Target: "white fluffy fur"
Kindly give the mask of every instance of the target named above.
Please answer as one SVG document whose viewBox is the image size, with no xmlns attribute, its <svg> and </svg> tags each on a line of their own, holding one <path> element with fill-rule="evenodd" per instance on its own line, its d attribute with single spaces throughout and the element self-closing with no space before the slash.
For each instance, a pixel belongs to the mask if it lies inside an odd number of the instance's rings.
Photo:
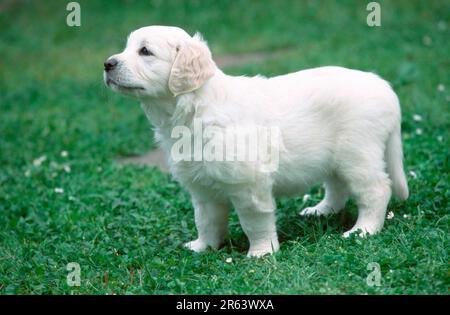
<svg viewBox="0 0 450 315">
<path fill-rule="evenodd" d="M 136 30 L 130 35 L 125 51 L 111 57 L 118 61 L 117 67 L 105 74 L 105 81 L 114 90 L 137 97 L 151 122 L 155 127 L 156 135 L 167 154 L 172 175 L 191 193 L 199 238 L 185 245 L 195 251 L 202 251 L 209 247 L 218 248 L 226 238 L 228 216 L 231 206 L 236 209 L 243 229 L 250 241 L 249 256 L 259 256 L 279 250 L 275 221 L 275 197 L 280 195 L 303 194 L 313 184 L 324 182 L 326 190 L 325 197 L 318 205 L 302 210 L 301 215 L 325 215 L 338 212 L 344 207 L 349 197 L 355 198 L 359 211 L 357 222 L 344 236 L 359 230 L 364 234 L 372 234 L 381 230 L 392 189 L 396 196 L 404 201 L 408 196 L 408 188 L 403 169 L 399 101 L 389 84 L 375 74 L 338 67 L 322 67 L 270 78 L 260 77 L 238 77 L 226 75 L 216 67 L 206 43 L 197 35 L 192 37 L 177 27 L 151 26 Z M 175 140 L 170 137 L 172 128 L 180 124 L 192 127 L 193 117 L 202 119 L 204 125 L 224 127 L 251 124 L 280 127 L 284 148 L 280 155 L 279 170 L 271 173 L 259 172 L 252 163 L 234 162 L 174 162 L 170 160 L 170 149 Z M 138 51 L 144 44 L 154 56 L 139 56 Z"/>
</svg>

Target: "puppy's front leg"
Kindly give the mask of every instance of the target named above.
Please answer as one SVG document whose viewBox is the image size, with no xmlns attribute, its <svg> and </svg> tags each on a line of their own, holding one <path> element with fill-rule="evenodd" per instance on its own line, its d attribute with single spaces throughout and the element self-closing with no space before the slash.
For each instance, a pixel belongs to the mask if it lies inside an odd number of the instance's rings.
<svg viewBox="0 0 450 315">
<path fill-rule="evenodd" d="M 223 244 L 224 240 L 228 233 L 228 223 L 229 207 L 225 204 L 210 202 L 202 202 L 192 199 L 195 213 L 195 222 L 198 233 L 198 238 L 183 245 L 188 248 L 196 252 L 200 252 L 210 247 L 217 249 Z"/>
<path fill-rule="evenodd" d="M 238 214 L 240 222 L 244 232 L 247 236 L 249 240 L 250 246 L 247 257 L 261 257 L 267 254 L 270 254 L 279 250 L 279 244 L 276 229 L 275 207 L 273 199 L 269 191 L 267 195 L 260 197 L 250 194 L 244 198 L 241 197 L 232 199 L 232 202 Z"/>
</svg>

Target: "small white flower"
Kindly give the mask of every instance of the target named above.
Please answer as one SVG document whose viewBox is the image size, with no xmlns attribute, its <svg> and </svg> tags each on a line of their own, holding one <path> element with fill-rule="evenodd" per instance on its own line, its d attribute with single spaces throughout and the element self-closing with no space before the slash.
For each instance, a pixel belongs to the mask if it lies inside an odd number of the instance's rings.
<svg viewBox="0 0 450 315">
<path fill-rule="evenodd" d="M 230 257 L 225 260 L 227 264 L 228 263 L 231 263 L 232 262 L 232 258 Z"/>
<path fill-rule="evenodd" d="M 62 156 L 60 157 L 68 157 L 68 152 L 64 150 L 65 151 L 61 151 L 60 155 Z"/>
<path fill-rule="evenodd" d="M 405 218 L 409 218 L 409 215 L 405 214 L 404 213 L 403 218 L 407 219 Z"/>
<path fill-rule="evenodd" d="M 417 114 L 414 114 L 413 116 L 413 120 L 419 122 L 423 120 L 422 116 Z"/>
<path fill-rule="evenodd" d="M 414 171 L 410 171 L 409 174 L 409 175 L 415 179 L 417 179 L 417 175 Z"/>
<path fill-rule="evenodd" d="M 33 161 L 33 165 L 37 167 L 41 166 L 42 164 L 47 158 L 44 154 L 43 156 L 42 156 L 38 158 Z"/>
<path fill-rule="evenodd" d="M 425 35 L 422 39 L 423 44 L 426 46 L 430 46 L 432 44 L 432 40 L 431 37 L 430 37 L 427 35 Z"/>
<path fill-rule="evenodd" d="M 423 130 L 421 128 L 417 128 L 416 130 L 416 134 L 418 135 L 422 135 L 423 134 Z"/>
<path fill-rule="evenodd" d="M 304 202 L 308 201 L 311 197 L 309 194 L 305 194 L 303 197 L 302 201 L 303 199 L 303 203 Z"/>
<path fill-rule="evenodd" d="M 30 177 L 31 175 L 31 174 L 30 170 L 26 170 L 24 173 L 25 178 L 26 177 Z"/>
<path fill-rule="evenodd" d="M 70 173 L 71 171 L 71 167 L 68 165 L 64 165 L 63 168 L 66 173 Z"/>
<path fill-rule="evenodd" d="M 447 29 L 447 25 L 445 21 L 439 21 L 437 25 L 438 30 L 441 31 L 445 31 Z"/>
<path fill-rule="evenodd" d="M 441 142 L 443 141 L 443 136 L 438 136 L 437 139 L 440 143 Z"/>
<path fill-rule="evenodd" d="M 252 269 L 248 271 L 250 272 L 248 273 L 254 273 L 256 271 Z"/>
<path fill-rule="evenodd" d="M 103 170 L 101 166 L 98 166 L 97 168 L 97 172 L 102 172 L 102 170 Z"/>
<path fill-rule="evenodd" d="M 60 194 L 64 193 L 64 189 L 62 188 L 56 188 L 54 189 L 55 193 L 60 193 Z"/>
<path fill-rule="evenodd" d="M 440 93 L 441 92 L 445 91 L 445 86 L 443 84 L 439 84 L 437 87 L 437 89 Z"/>
<path fill-rule="evenodd" d="M 389 213 L 388 211 L 387 218 L 389 220 L 391 220 L 394 216 L 394 214 L 391 210 Z"/>
</svg>

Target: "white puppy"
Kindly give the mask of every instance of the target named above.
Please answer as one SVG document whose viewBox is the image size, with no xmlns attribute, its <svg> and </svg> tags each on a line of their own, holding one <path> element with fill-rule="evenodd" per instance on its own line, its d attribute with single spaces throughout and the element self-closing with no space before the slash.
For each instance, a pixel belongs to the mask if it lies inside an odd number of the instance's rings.
<svg viewBox="0 0 450 315">
<path fill-rule="evenodd" d="M 198 238 L 185 245 L 195 251 L 202 251 L 209 247 L 218 248 L 226 238 L 228 216 L 231 206 L 236 209 L 242 227 L 250 242 L 249 256 L 259 256 L 279 250 L 276 228 L 274 196 L 305 193 L 312 184 L 325 182 L 325 198 L 314 207 L 303 209 L 301 215 L 327 215 L 342 210 L 350 196 L 356 199 L 359 213 L 356 225 L 343 236 L 359 231 L 361 235 L 377 233 L 382 228 L 391 191 L 402 201 L 408 198 L 408 188 L 404 172 L 400 125 L 401 116 L 398 98 L 388 83 L 375 74 L 337 67 L 322 67 L 270 78 L 228 76 L 216 67 L 206 44 L 199 35 L 190 36 L 179 27 L 152 26 L 139 29 L 131 33 L 124 51 L 109 58 L 105 63 L 104 81 L 112 89 L 138 98 L 155 129 L 156 137 L 167 154 L 172 175 L 190 192 L 194 208 Z M 172 137 L 173 128 L 181 125 L 193 129 L 194 119 L 200 119 L 203 127 L 213 126 L 220 133 L 232 126 L 274 126 L 279 129 L 280 150 L 277 168 L 271 171 L 264 170 L 258 162 L 246 161 L 227 162 L 199 160 L 175 160 L 170 152 L 177 140 Z"/>
</svg>

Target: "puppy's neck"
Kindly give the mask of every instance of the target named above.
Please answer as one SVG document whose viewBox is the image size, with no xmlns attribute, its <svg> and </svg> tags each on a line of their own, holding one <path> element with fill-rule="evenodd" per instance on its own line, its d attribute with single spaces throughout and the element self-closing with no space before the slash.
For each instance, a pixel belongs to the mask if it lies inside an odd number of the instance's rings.
<svg viewBox="0 0 450 315">
<path fill-rule="evenodd" d="M 141 106 L 145 113 L 148 119 L 155 127 L 160 128 L 168 124 L 175 110 L 176 106 L 176 101 L 175 97 L 167 96 L 168 97 L 151 98 L 141 99 Z"/>
<path fill-rule="evenodd" d="M 197 113 L 201 112 L 203 107 L 207 104 L 210 97 L 217 97 L 217 95 L 211 96 L 208 91 L 217 91 L 221 89 L 211 88 L 216 85 L 220 85 L 221 80 L 227 76 L 217 68 L 215 75 L 208 80 L 203 86 L 196 90 L 188 93 L 181 94 L 175 97 L 170 95 L 162 97 L 143 99 L 141 101 L 141 105 L 148 119 L 155 128 L 157 133 L 164 138 L 170 138 L 171 130 L 176 126 L 185 125 L 183 126 L 191 127 L 193 120 Z"/>
</svg>

